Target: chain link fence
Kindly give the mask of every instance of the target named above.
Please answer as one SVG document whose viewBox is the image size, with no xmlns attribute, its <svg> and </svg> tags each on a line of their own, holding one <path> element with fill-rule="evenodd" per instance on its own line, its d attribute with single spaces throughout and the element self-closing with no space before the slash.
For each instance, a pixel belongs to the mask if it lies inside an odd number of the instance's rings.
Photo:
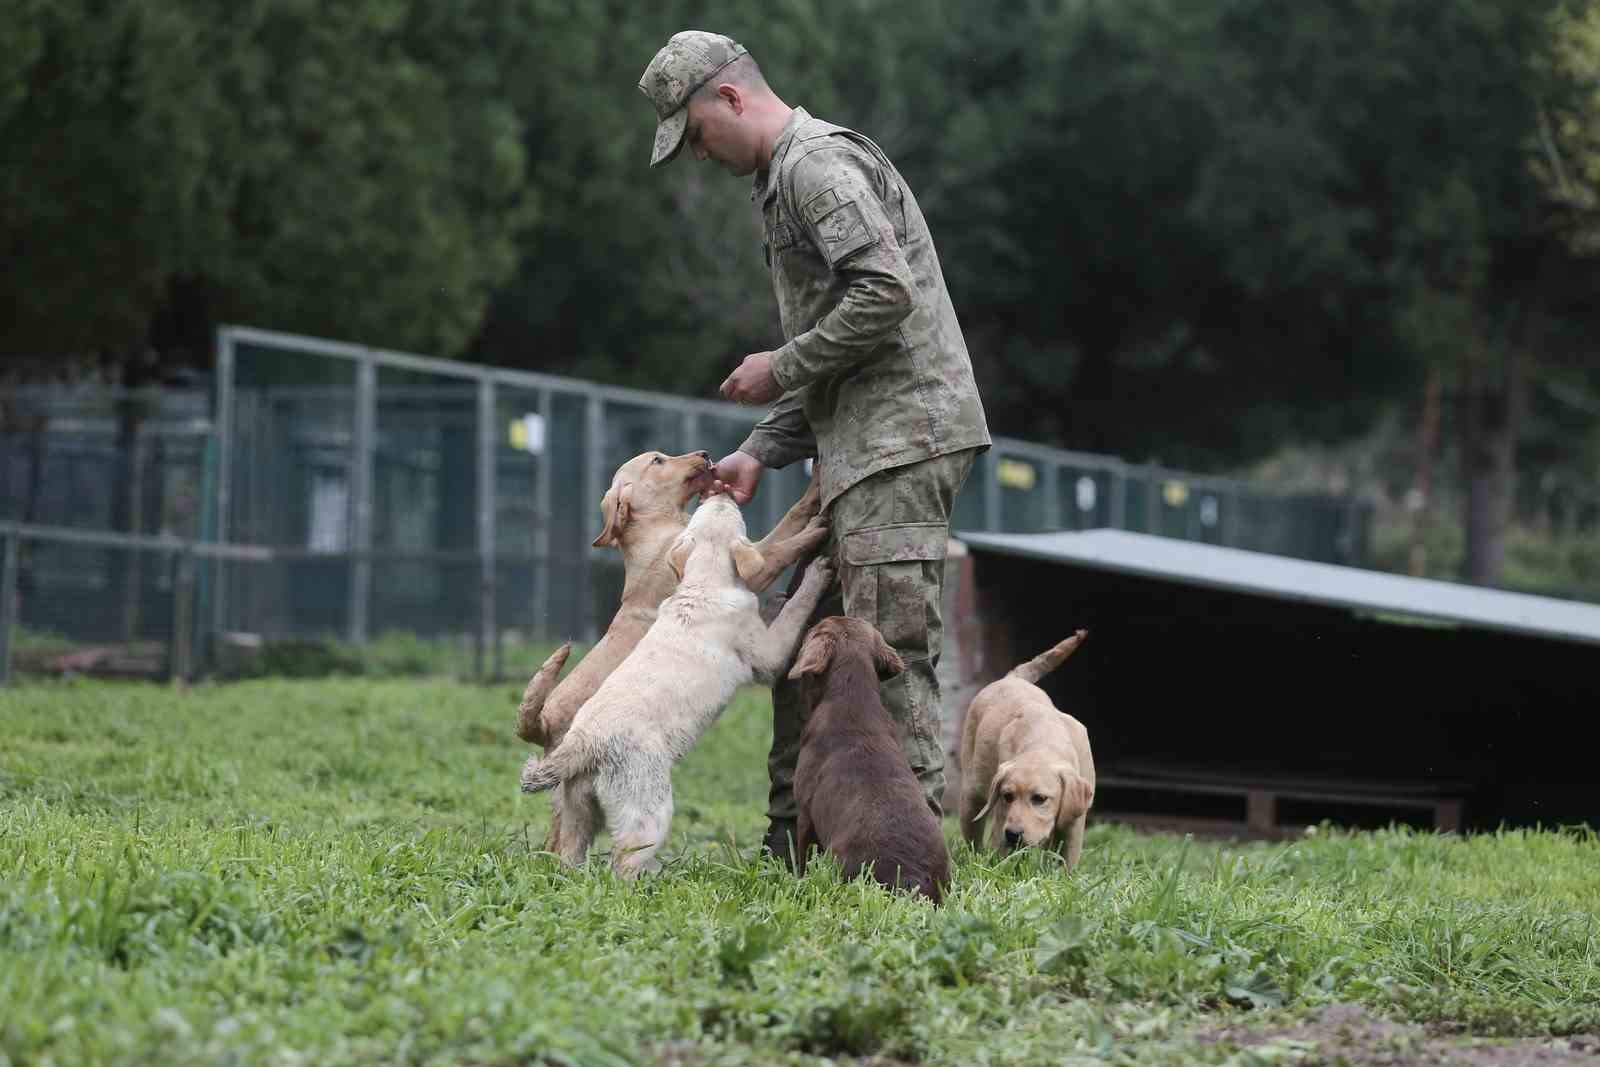
<svg viewBox="0 0 1600 1067">
<path fill-rule="evenodd" d="M 471 674 L 500 677 L 508 650 L 567 638 L 594 639 L 618 602 L 623 576 L 616 552 L 589 546 L 599 525 L 598 502 L 617 466 L 640 452 L 731 451 L 745 438 L 757 415 L 736 405 L 644 392 L 246 328 L 219 332 L 214 393 L 106 391 L 70 396 L 47 389 L 0 393 L 0 517 L 13 580 L 5 611 L 33 655 L 53 642 L 137 646 L 167 673 L 217 669 L 234 649 L 275 641 L 334 639 L 356 647 L 397 631 L 470 648 Z M 1244 484 L 998 437 L 957 500 L 952 530 L 1028 532 L 1109 526 L 1357 566 L 1368 561 L 1370 513 L 1351 498 L 1275 494 Z M 754 537 L 766 533 L 803 490 L 809 473 L 799 464 L 769 474 L 745 515 Z"/>
</svg>

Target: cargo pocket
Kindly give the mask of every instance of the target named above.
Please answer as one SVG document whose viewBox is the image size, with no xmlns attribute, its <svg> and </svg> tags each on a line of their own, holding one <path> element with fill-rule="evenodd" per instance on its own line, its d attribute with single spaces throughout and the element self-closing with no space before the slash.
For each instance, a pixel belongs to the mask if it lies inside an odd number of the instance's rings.
<svg viewBox="0 0 1600 1067">
<path fill-rule="evenodd" d="M 846 614 L 870 621 L 907 663 L 907 670 L 881 687 L 886 709 L 898 725 L 905 751 L 913 767 L 937 766 L 943 761 L 939 710 L 933 706 L 936 689 L 930 657 L 931 644 L 941 636 L 940 602 L 948 533 L 944 523 L 887 524 L 844 533 L 839 541 L 840 575 Z"/>
<path fill-rule="evenodd" d="M 841 561 L 850 566 L 862 566 L 911 561 L 942 561 L 946 557 L 948 541 L 947 525 L 941 522 L 891 524 L 861 529 L 844 534 L 841 539 Z"/>
</svg>

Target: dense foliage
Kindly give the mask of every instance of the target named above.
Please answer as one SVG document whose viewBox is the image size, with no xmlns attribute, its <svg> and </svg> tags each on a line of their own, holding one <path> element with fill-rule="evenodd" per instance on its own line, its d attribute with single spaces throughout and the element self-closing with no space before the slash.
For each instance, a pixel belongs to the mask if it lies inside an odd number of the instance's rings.
<svg viewBox="0 0 1600 1067">
<path fill-rule="evenodd" d="M 230 320 L 705 396 L 744 352 L 772 347 L 779 334 L 744 183 L 685 157 L 659 173 L 646 169 L 654 113 L 634 85 L 655 48 L 685 25 L 719 29 L 748 44 L 785 100 L 873 135 L 909 177 L 931 221 L 996 430 L 1091 450 L 1214 470 L 1271 454 L 1292 442 L 1345 440 L 1389 410 L 1418 419 L 1432 378 L 1444 404 L 1445 450 L 1459 454 L 1470 574 L 1494 578 L 1518 470 L 1537 465 L 1542 485 L 1592 482 L 1600 381 L 1590 349 L 1597 312 L 1600 20 L 1594 0 L 1313 0 L 1032 0 L 1007 7 L 952 2 L 670 0 L 655 6 L 549 0 L 250 0 L 221 7 L 198 0 L 14 0 L 0 25 L 0 357 L 98 356 L 137 381 L 156 361 L 206 363 L 212 326 Z"/>
</svg>

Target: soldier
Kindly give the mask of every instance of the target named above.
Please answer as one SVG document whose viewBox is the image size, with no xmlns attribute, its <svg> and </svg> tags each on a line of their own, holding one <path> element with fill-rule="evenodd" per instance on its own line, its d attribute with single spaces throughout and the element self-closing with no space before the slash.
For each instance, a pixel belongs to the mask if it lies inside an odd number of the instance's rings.
<svg viewBox="0 0 1600 1067">
<path fill-rule="evenodd" d="M 688 30 L 674 35 L 649 64 L 639 84 L 659 115 L 650 166 L 668 163 L 686 143 L 698 160 L 712 159 L 736 176 L 755 175 L 752 199 L 763 213 L 764 245 L 786 341 L 779 349 L 748 355 L 719 388 L 724 399 L 772 407 L 737 451 L 716 463 L 717 485 L 743 504 L 754 495 L 764 470 L 815 457 L 831 531 L 826 548 L 838 563 L 839 585 L 818 608 L 817 617 L 843 613 L 872 622 L 907 663 L 907 671 L 883 683 L 882 695 L 931 810 L 941 816 L 944 762 L 937 668 L 942 642 L 941 602 L 950 509 L 979 452 L 991 444 L 967 350 L 924 217 L 905 179 L 871 139 L 786 105 L 770 88 L 747 50 L 723 35 Z M 768 850 L 789 859 L 796 811 L 792 782 L 806 708 L 797 684 L 784 679 L 774 686 L 774 738 L 769 760 Z"/>
</svg>

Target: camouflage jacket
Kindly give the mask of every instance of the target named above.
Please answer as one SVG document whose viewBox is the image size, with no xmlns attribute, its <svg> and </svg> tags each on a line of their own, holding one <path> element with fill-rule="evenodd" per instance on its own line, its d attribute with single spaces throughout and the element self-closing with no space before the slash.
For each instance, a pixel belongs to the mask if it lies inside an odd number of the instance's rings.
<svg viewBox="0 0 1600 1067">
<path fill-rule="evenodd" d="M 772 371 L 785 392 L 740 448 L 771 468 L 816 455 L 821 466 L 824 507 L 848 487 L 878 471 L 963 450 L 986 447 L 991 443 L 967 350 L 927 225 L 908 185 L 882 151 L 866 137 L 796 109 L 774 147 L 770 167 L 757 173 L 752 198 L 761 204 L 766 250 L 786 343 L 773 354 Z"/>
</svg>

